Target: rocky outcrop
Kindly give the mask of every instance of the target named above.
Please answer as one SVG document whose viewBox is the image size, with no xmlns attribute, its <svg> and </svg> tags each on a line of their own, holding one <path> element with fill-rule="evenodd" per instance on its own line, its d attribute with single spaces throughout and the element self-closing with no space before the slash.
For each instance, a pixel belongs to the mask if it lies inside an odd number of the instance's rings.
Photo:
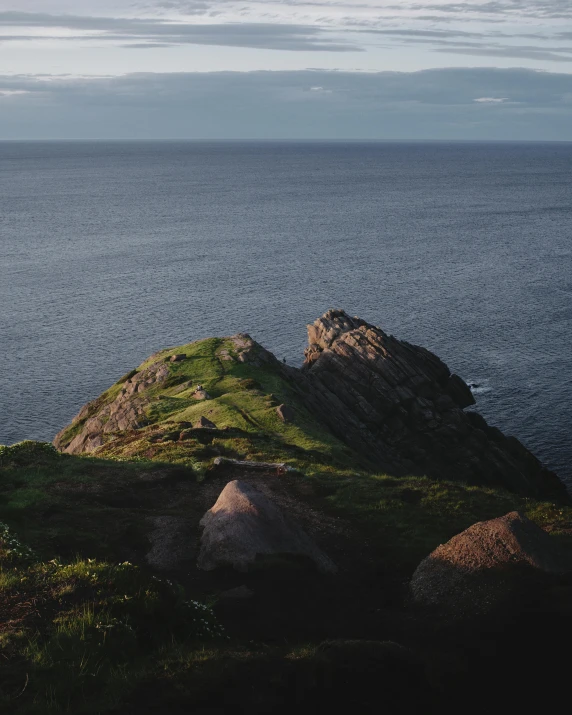
<svg viewBox="0 0 572 715">
<path fill-rule="evenodd" d="M 304 399 L 311 411 L 341 439 L 376 463 L 382 469 L 393 474 L 416 474 L 477 484 L 501 485 L 513 491 L 531 496 L 566 495 L 564 487 L 555 475 L 544 468 L 532 454 L 514 437 L 506 437 L 497 429 L 489 426 L 479 414 L 464 410 L 475 402 L 468 386 L 437 357 L 426 349 L 401 341 L 360 319 L 351 317 L 342 311 L 330 310 L 308 328 L 309 346 L 306 350 Z"/>
<path fill-rule="evenodd" d="M 285 365 L 243 332 L 225 340 L 219 351 L 212 355 L 214 372 L 240 373 L 244 363 L 250 376 L 236 381 L 240 389 L 264 396 L 262 385 L 255 379 L 257 370 L 275 380 L 274 394 L 266 396 L 265 408 L 274 410 L 278 420 L 305 428 L 312 417 L 319 430 L 328 430 L 355 452 L 356 462 L 393 475 L 419 475 L 480 485 L 500 486 L 529 497 L 569 500 L 564 485 L 515 438 L 504 435 L 475 412 L 466 409 L 475 403 L 469 387 L 432 352 L 389 335 L 379 328 L 339 310 L 330 310 L 308 327 L 309 342 L 302 370 Z M 165 385 L 170 396 L 194 401 L 219 400 L 223 395 L 212 397 L 203 386 L 190 379 L 193 359 L 181 352 L 165 356 L 165 351 L 149 358 L 144 369 L 126 375 L 119 391 L 116 386 L 83 409 L 68 427 L 53 441 L 58 449 L 72 453 L 93 452 L 125 433 L 146 426 L 151 403 L 165 397 L 155 387 Z M 257 430 L 261 425 L 237 404 L 241 419 Z M 165 414 L 166 402 L 154 414 Z M 160 435 L 152 435 L 151 442 L 161 440 Z"/>
<path fill-rule="evenodd" d="M 511 599 L 540 581 L 548 574 L 560 574 L 570 569 L 564 557 L 560 552 L 556 541 L 529 519 L 517 512 L 512 512 L 504 516 L 475 524 L 436 549 L 422 561 L 413 575 L 410 586 L 413 598 L 417 602 L 443 608 L 456 615 L 470 615 L 487 613 L 499 605 L 509 603 Z"/>
<path fill-rule="evenodd" d="M 247 483 L 236 480 L 226 485 L 215 504 L 200 521 L 204 529 L 201 540 L 201 548 L 198 560 L 198 568 L 208 571 L 225 566 L 244 572 L 279 562 L 282 557 L 304 557 L 312 561 L 321 573 L 335 573 L 336 567 L 305 532 L 279 509 L 269 498 Z"/>
<path fill-rule="evenodd" d="M 154 363 L 140 372 L 132 374 L 123 383 L 117 395 L 110 401 L 99 398 L 85 405 L 68 427 L 64 428 L 54 439 L 54 445 L 61 451 L 72 454 L 89 453 L 105 443 L 105 435 L 140 428 L 146 423 L 145 411 L 150 401 L 146 393 L 152 387 L 165 383 L 170 372 L 164 361 Z"/>
</svg>

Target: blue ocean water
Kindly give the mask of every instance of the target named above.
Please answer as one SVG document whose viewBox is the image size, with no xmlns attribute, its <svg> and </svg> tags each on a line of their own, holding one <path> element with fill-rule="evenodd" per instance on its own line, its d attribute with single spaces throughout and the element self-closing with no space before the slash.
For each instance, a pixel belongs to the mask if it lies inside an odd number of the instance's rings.
<svg viewBox="0 0 572 715">
<path fill-rule="evenodd" d="M 341 307 L 400 337 L 433 350 L 456 372 L 476 385 L 477 409 L 502 430 L 516 435 L 552 468 L 572 484 L 572 144 L 386 144 L 0 143 L 0 444 L 29 438 L 48 440 L 87 402 L 155 350 L 208 336 L 247 332 L 290 364 L 300 364 L 306 341 L 305 326 L 330 307 Z"/>
</svg>

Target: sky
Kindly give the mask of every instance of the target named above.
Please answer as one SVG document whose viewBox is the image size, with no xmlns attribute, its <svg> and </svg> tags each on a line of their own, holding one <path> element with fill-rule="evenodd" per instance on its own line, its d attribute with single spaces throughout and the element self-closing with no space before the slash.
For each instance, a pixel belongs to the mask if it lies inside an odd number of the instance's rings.
<svg viewBox="0 0 572 715">
<path fill-rule="evenodd" d="M 0 139 L 139 139 L 510 140 L 572 141 L 572 0 L 151 0 L 0 0 Z"/>
</svg>

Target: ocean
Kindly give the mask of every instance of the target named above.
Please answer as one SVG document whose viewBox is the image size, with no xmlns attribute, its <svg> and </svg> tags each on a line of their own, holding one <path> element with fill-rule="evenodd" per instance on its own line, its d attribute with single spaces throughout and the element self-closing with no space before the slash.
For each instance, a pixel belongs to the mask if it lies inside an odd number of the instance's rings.
<svg viewBox="0 0 572 715">
<path fill-rule="evenodd" d="M 307 325 L 330 307 L 342 308 L 403 339 L 429 348 L 474 387 L 478 410 L 492 424 L 517 437 L 572 486 L 572 144 L 466 143 L 397 144 L 235 143 L 88 143 L 2 142 L 0 150 L 0 445 L 27 439 L 50 440 L 83 405 L 156 350 L 210 336 L 246 332 L 292 365 L 302 364 Z"/>
</svg>

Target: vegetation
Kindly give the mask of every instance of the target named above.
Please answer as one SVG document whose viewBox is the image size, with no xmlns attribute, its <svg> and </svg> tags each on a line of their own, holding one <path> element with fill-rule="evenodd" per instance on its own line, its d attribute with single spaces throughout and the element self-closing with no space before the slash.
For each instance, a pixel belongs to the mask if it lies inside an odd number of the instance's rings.
<svg viewBox="0 0 572 715">
<path fill-rule="evenodd" d="M 195 571 L 179 573 L 176 579 L 154 571 L 144 559 L 152 547 L 152 527 L 158 517 L 199 519 L 206 509 L 204 490 L 216 482 L 215 457 L 284 462 L 294 468 L 287 477 L 297 500 L 351 530 L 358 562 L 363 552 L 401 584 L 430 550 L 473 523 L 519 509 L 566 544 L 572 532 L 572 508 L 523 498 L 504 491 L 421 478 L 376 474 L 367 463 L 310 418 L 286 372 L 270 364 L 225 359 L 236 355 L 236 344 L 228 340 L 207 340 L 159 353 L 111 387 L 64 434 L 68 441 L 78 434 L 88 417 L 116 399 L 127 382 L 155 362 L 182 353 L 187 359 L 168 363 L 168 381 L 148 387 L 145 427 L 108 435 L 108 441 L 91 456 L 61 454 L 50 445 L 28 442 L 0 448 L 0 644 L 2 660 L 0 706 L 6 713 L 102 713 L 186 711 L 191 707 L 223 707 L 226 701 L 262 711 L 294 704 L 301 691 L 309 704 L 324 674 L 317 644 L 326 636 L 391 638 L 401 622 L 399 612 L 379 609 L 379 590 L 374 579 L 355 574 L 332 595 L 332 584 L 310 581 L 293 594 L 280 580 L 274 591 L 264 591 L 251 612 L 230 609 L 217 599 L 225 584 L 202 580 Z M 283 423 L 275 409 L 281 402 L 294 408 L 296 419 Z M 193 426 L 202 415 L 216 424 L 217 430 L 195 430 Z M 213 399 L 199 402 L 191 396 L 200 383 Z M 286 617 L 295 613 L 296 627 Z M 266 617 L 269 628 L 259 626 Z"/>
</svg>

